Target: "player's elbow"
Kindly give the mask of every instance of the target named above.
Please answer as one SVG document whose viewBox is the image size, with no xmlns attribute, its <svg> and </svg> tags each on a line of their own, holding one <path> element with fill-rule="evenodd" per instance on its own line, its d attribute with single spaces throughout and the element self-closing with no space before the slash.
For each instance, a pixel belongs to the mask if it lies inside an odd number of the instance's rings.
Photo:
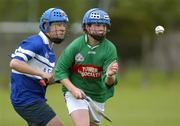
<svg viewBox="0 0 180 126">
<path fill-rule="evenodd" d="M 14 65 L 14 63 L 12 59 L 9 64 L 9 67 L 12 69 Z"/>
<path fill-rule="evenodd" d="M 16 59 L 12 59 L 9 64 L 9 65 L 11 69 L 15 68 L 15 65 L 16 67 L 18 63 Z"/>
</svg>

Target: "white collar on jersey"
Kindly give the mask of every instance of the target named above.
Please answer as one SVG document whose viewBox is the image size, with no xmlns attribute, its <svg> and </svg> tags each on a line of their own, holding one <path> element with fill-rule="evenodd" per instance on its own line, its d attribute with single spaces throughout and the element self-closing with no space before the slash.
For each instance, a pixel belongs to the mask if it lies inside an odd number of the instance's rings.
<svg viewBox="0 0 180 126">
<path fill-rule="evenodd" d="M 48 44 L 49 46 L 49 40 L 46 36 L 41 30 L 39 33 L 39 35 L 43 40 L 44 44 Z"/>
<path fill-rule="evenodd" d="M 88 37 L 86 33 L 85 36 L 85 41 L 87 44 L 87 45 L 90 49 L 94 49 L 98 47 L 100 45 L 98 44 L 94 46 L 89 45 L 88 42 Z"/>
</svg>

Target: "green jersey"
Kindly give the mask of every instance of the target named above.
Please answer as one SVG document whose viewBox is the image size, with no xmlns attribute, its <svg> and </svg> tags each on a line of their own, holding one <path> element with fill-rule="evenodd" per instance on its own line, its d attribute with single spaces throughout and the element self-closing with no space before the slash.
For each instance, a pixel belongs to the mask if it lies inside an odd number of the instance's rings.
<svg viewBox="0 0 180 126">
<path fill-rule="evenodd" d="M 107 85 L 105 80 L 106 76 L 106 70 L 109 65 L 115 60 L 118 60 L 117 53 L 116 49 L 112 42 L 108 41 L 110 40 L 105 39 L 97 45 L 92 47 L 93 46 L 88 45 L 87 40 L 87 35 L 82 35 L 76 39 L 65 49 L 60 57 L 57 62 L 55 70 L 55 80 L 61 80 L 67 78 L 69 78 L 72 83 L 77 87 L 81 89 L 89 96 L 94 100 L 100 102 L 104 102 L 109 98 L 113 96 L 114 91 L 114 87 L 117 83 L 117 74 L 116 76 L 114 85 L 110 87 L 110 86 Z M 66 87 L 62 87 L 63 92 L 67 91 Z"/>
</svg>

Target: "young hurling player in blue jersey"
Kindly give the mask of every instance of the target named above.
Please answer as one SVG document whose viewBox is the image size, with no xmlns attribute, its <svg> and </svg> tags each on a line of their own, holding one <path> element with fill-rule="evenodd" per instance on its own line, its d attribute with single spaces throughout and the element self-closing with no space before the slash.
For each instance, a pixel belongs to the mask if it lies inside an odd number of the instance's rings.
<svg viewBox="0 0 180 126">
<path fill-rule="evenodd" d="M 29 126 L 64 126 L 59 118 L 53 110 L 46 102 L 45 94 L 47 86 L 39 81 L 46 77 L 47 83 L 50 84 L 53 82 L 53 69 L 55 65 L 55 55 L 53 49 L 53 44 L 59 44 L 63 41 L 66 31 L 66 23 L 68 22 L 68 18 L 65 12 L 58 8 L 50 8 L 43 13 L 40 19 L 40 30 L 39 34 L 30 36 L 24 40 L 20 43 L 15 51 L 12 55 L 12 59 L 10 62 L 10 66 L 12 70 L 11 75 L 11 102 L 15 110 L 22 118 L 26 120 Z"/>
</svg>

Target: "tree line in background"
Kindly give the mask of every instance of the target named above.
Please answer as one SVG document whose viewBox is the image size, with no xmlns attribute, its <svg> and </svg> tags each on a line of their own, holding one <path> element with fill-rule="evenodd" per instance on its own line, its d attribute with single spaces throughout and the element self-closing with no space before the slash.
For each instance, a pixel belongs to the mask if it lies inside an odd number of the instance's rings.
<svg viewBox="0 0 180 126">
<path fill-rule="evenodd" d="M 142 40 L 143 36 L 147 34 L 150 38 L 151 44 L 153 44 L 154 34 L 154 30 L 155 26 L 160 24 L 164 26 L 170 30 L 175 30 L 180 27 L 179 23 L 180 21 L 180 8 L 179 10 L 180 0 L 0 0 L 0 22 L 7 21 L 13 21 L 17 22 L 21 21 L 29 22 L 27 21 L 34 22 L 38 21 L 43 11 L 51 7 L 59 7 L 66 11 L 68 15 L 70 20 L 70 24 L 76 22 L 81 22 L 83 15 L 85 11 L 93 7 L 100 7 L 105 9 L 110 15 L 112 22 L 111 31 L 108 36 L 115 44 L 118 48 L 118 51 L 121 58 L 125 60 L 129 58 L 136 60 L 140 60 L 142 57 Z"/>
</svg>

